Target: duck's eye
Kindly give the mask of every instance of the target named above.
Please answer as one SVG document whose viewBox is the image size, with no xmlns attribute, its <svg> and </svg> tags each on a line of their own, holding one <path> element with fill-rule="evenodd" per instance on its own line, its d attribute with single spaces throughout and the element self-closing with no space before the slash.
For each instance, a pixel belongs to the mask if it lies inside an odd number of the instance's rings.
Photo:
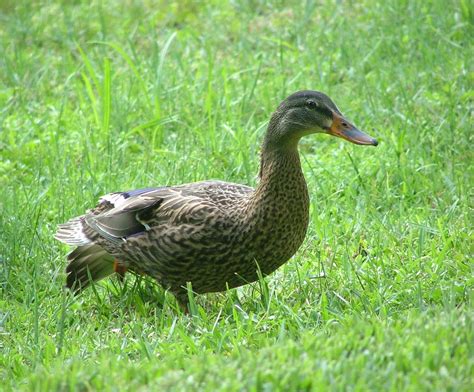
<svg viewBox="0 0 474 392">
<path fill-rule="evenodd" d="M 306 101 L 306 106 L 311 109 L 315 109 L 319 106 L 318 105 L 314 100 L 310 100 Z"/>
</svg>

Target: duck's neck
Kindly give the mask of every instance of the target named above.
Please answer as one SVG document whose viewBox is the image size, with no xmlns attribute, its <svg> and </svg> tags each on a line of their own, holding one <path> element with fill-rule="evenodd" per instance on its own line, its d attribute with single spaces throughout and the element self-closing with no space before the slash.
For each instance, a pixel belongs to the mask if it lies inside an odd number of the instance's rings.
<svg viewBox="0 0 474 392">
<path fill-rule="evenodd" d="M 296 145 L 285 149 L 267 149 L 264 144 L 261 156 L 260 170 L 259 174 L 260 180 L 253 195 L 251 202 L 253 208 L 259 209 L 263 208 L 267 209 L 272 209 L 279 215 L 295 214 L 299 216 L 307 216 L 308 212 L 309 200 L 307 188 L 304 176 L 301 167 L 298 151 Z"/>
<path fill-rule="evenodd" d="M 296 146 L 286 149 L 267 149 L 263 146 L 261 154 L 259 175 L 260 183 L 273 182 L 281 177 L 283 178 L 287 177 L 291 177 L 303 178 L 298 150 Z"/>
<path fill-rule="evenodd" d="M 260 181 L 251 197 L 247 202 L 247 207 L 244 211 L 246 232 L 245 237 L 253 238 L 248 248 L 253 247 L 254 256 L 261 266 L 263 273 L 268 274 L 285 262 L 296 252 L 304 239 L 308 225 L 309 215 L 309 198 L 306 183 L 302 172 L 297 148 L 286 150 L 267 150 L 263 149 L 261 162 Z"/>
</svg>

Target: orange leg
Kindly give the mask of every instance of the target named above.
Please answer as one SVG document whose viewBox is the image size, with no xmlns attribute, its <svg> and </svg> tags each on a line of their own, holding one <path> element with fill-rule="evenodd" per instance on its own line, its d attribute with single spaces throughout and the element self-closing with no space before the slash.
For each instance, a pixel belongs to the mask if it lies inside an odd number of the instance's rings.
<svg viewBox="0 0 474 392">
<path fill-rule="evenodd" d="M 119 261 L 115 259 L 114 262 L 114 272 L 118 274 L 121 281 L 123 281 L 125 274 L 127 271 L 127 267 L 119 263 Z"/>
</svg>

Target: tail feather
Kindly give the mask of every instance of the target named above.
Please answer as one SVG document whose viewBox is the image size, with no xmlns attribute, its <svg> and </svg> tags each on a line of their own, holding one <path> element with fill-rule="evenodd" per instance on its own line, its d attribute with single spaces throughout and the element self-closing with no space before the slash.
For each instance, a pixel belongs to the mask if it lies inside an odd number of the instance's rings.
<svg viewBox="0 0 474 392">
<path fill-rule="evenodd" d="M 102 248 L 98 245 L 91 245 L 79 246 L 68 255 L 69 264 L 66 269 L 67 274 L 67 279 L 66 283 L 68 288 L 77 293 L 89 286 L 92 281 L 97 281 L 106 277 L 114 273 L 114 258 Z"/>
<path fill-rule="evenodd" d="M 63 224 L 58 225 L 58 229 L 55 235 L 55 238 L 60 241 L 69 245 L 80 246 L 90 244 L 92 241 L 86 234 L 84 231 L 84 216 L 80 216 L 75 218 L 74 218 Z"/>
</svg>

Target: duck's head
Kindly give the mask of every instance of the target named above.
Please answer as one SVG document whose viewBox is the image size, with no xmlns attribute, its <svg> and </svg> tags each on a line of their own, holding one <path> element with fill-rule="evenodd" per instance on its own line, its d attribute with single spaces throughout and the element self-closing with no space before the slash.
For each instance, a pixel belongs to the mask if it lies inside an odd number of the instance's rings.
<svg viewBox="0 0 474 392">
<path fill-rule="evenodd" d="M 296 146 L 300 138 L 306 135 L 314 133 L 324 133 L 342 138 L 356 144 L 377 146 L 377 140 L 359 130 L 344 117 L 337 107 L 329 97 L 321 92 L 313 91 L 300 91 L 291 95 L 282 102 L 272 116 L 264 142 L 264 147 L 271 149 L 291 148 Z"/>
</svg>

